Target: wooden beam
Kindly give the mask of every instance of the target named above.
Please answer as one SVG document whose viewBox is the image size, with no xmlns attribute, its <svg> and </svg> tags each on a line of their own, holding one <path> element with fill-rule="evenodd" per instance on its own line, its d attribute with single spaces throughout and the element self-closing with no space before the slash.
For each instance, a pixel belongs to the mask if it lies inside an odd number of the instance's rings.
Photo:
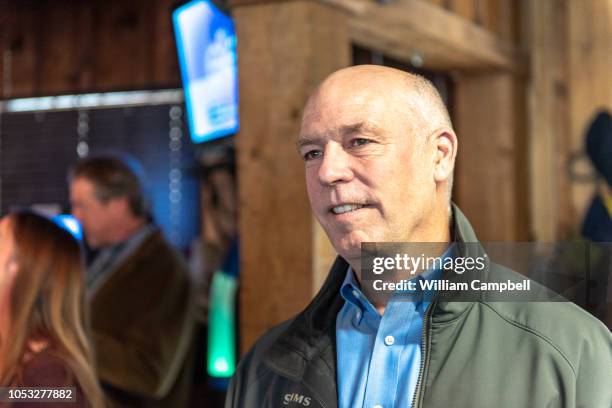
<svg viewBox="0 0 612 408">
<path fill-rule="evenodd" d="M 350 13 L 350 39 L 362 46 L 380 51 L 395 58 L 407 61 L 418 51 L 424 58 L 424 67 L 430 69 L 479 69 L 498 68 L 516 71 L 522 71 L 524 67 L 524 57 L 510 41 L 500 39 L 496 35 L 456 14 L 431 3 L 420 0 L 399 0 L 386 5 L 367 0 L 318 0 L 342 8 Z"/>
<path fill-rule="evenodd" d="M 523 120 L 519 100 L 521 96 L 517 91 L 520 87 L 520 79 L 508 73 L 470 74 L 456 74 L 455 83 L 454 123 L 459 141 L 459 150 L 455 175 L 455 199 L 471 221 L 480 240 L 485 241 L 511 241 L 526 240 L 529 222 L 524 210 L 527 198 L 524 193 L 526 180 L 522 180 L 520 169 L 521 144 L 518 135 L 522 129 L 520 124 Z"/>
<path fill-rule="evenodd" d="M 476 18 L 476 9 L 475 0 L 451 0 L 451 10 L 455 12 L 458 15 L 471 22 L 475 22 Z"/>
<path fill-rule="evenodd" d="M 530 211 L 532 222 L 532 234 L 535 241 L 552 242 L 561 239 L 568 239 L 576 219 L 571 213 L 570 184 L 567 176 L 566 165 L 570 153 L 569 136 L 567 51 L 566 26 L 567 0 L 543 0 L 535 2 L 524 1 L 523 15 L 525 44 L 530 54 L 530 79 L 527 85 L 529 114 L 527 131 L 529 148 Z"/>
<path fill-rule="evenodd" d="M 240 97 L 241 130 L 237 142 L 240 217 L 241 257 L 241 349 L 246 350 L 267 329 L 292 316 L 305 307 L 326 274 L 334 254 L 312 215 L 305 187 L 304 165 L 295 148 L 304 104 L 315 86 L 330 73 L 350 64 L 350 47 L 346 17 L 343 11 L 310 0 L 243 6 L 233 8 L 237 32 Z"/>
</svg>

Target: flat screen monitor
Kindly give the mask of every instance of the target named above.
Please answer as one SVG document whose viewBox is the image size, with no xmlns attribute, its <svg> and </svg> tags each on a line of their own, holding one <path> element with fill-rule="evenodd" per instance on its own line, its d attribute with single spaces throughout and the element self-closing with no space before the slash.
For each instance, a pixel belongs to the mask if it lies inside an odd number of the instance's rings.
<svg viewBox="0 0 612 408">
<path fill-rule="evenodd" d="M 191 138 L 194 143 L 200 143 L 235 134 L 239 130 L 236 38 L 233 20 L 209 0 L 198 0 L 189 2 L 175 9 L 173 13 L 173 20 L 186 103 Z"/>
</svg>

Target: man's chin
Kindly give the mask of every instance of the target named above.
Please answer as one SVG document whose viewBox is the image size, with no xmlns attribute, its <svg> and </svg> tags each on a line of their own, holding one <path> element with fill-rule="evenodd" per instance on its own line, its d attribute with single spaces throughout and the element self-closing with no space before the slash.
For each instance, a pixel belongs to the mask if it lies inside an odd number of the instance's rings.
<svg viewBox="0 0 612 408">
<path fill-rule="evenodd" d="M 366 236 L 361 237 L 351 236 L 340 238 L 334 245 L 336 250 L 342 257 L 348 261 L 358 260 L 361 255 L 361 242 L 369 242 Z"/>
</svg>

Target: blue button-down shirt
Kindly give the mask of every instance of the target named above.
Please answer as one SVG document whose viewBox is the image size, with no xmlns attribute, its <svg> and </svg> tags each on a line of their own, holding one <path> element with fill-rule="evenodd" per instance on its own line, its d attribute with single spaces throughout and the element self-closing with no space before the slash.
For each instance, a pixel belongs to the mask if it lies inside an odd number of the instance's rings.
<svg viewBox="0 0 612 408">
<path fill-rule="evenodd" d="M 337 362 L 337 375 L 339 399 L 339 408 L 372 408 L 411 407 L 420 371 L 421 359 L 421 345 L 424 314 L 430 303 L 431 296 L 427 296 L 425 300 L 415 301 L 403 299 L 396 292 L 387 304 L 382 317 L 362 292 L 352 269 L 349 267 L 346 277 L 341 287 L 341 294 L 346 301 L 337 316 L 336 327 Z M 443 271 L 438 270 L 430 270 L 414 278 L 428 280 L 439 279 Z"/>
</svg>

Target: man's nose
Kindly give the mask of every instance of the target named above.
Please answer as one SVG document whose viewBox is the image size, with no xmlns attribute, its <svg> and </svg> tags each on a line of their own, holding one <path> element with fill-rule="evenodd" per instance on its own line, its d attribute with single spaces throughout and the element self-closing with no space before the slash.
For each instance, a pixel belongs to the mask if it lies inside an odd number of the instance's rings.
<svg viewBox="0 0 612 408">
<path fill-rule="evenodd" d="M 350 155 L 343 149 L 342 145 L 335 143 L 328 143 L 324 149 L 322 161 L 318 173 L 319 180 L 322 184 L 329 185 L 335 184 L 341 182 L 349 181 L 353 175 L 350 165 Z"/>
</svg>

